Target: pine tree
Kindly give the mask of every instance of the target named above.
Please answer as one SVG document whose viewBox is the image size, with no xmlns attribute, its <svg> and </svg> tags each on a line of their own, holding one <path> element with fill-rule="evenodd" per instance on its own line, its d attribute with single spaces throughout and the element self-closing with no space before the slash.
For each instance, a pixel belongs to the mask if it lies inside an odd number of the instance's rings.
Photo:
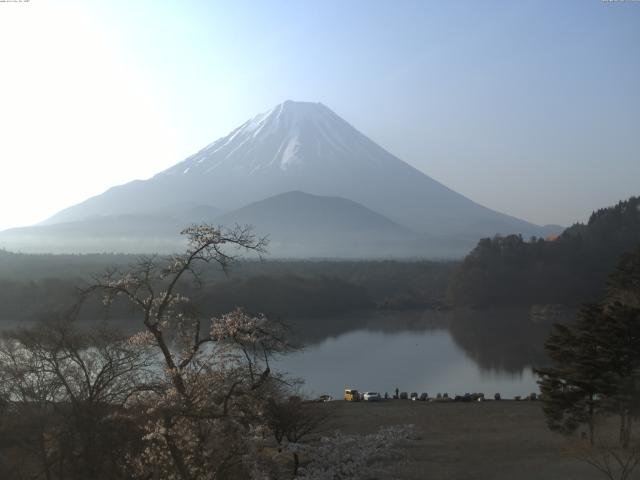
<svg viewBox="0 0 640 480">
<path fill-rule="evenodd" d="M 604 412 L 609 407 L 602 396 L 614 392 L 613 380 L 610 375 L 608 363 L 602 354 L 606 347 L 600 334 L 602 329 L 602 307 L 597 304 L 584 305 L 580 312 L 575 326 L 556 325 L 546 344 L 547 353 L 555 366 L 536 370 L 540 378 L 539 382 L 542 394 L 544 412 L 550 429 L 565 434 L 571 434 L 585 423 L 589 428 L 589 440 L 593 445 L 595 434 L 595 423 L 596 415 Z"/>
<path fill-rule="evenodd" d="M 556 325 L 545 346 L 553 366 L 536 370 L 542 393 L 543 406 L 549 427 L 553 430 L 568 434 L 575 432 L 582 425 L 588 425 L 590 442 L 594 443 L 596 416 L 620 416 L 620 445 L 628 448 L 633 422 L 640 417 L 640 246 L 633 253 L 624 255 L 610 278 L 605 298 L 601 303 L 583 305 L 573 326 Z"/>
</svg>

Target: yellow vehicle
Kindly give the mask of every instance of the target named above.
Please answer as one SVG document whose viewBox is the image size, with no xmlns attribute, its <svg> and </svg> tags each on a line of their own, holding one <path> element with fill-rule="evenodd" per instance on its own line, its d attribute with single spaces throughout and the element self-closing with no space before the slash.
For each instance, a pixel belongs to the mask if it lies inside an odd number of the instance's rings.
<svg viewBox="0 0 640 480">
<path fill-rule="evenodd" d="M 360 400 L 360 395 L 358 391 L 354 389 L 345 389 L 344 394 L 344 400 L 346 401 L 350 401 L 354 402 Z"/>
</svg>

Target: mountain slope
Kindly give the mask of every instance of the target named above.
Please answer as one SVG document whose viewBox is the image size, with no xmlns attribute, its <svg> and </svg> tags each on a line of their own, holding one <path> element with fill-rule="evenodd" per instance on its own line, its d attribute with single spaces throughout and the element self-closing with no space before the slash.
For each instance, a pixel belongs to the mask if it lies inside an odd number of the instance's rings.
<svg viewBox="0 0 640 480">
<path fill-rule="evenodd" d="M 325 232 L 329 229 L 346 230 L 361 232 L 382 232 L 393 234 L 400 232 L 410 234 L 409 230 L 391 221 L 385 217 L 350 200 L 337 197 L 317 196 L 298 191 L 294 191 L 276 195 L 245 206 L 216 218 L 216 221 L 226 224 L 233 223 L 250 224 L 256 226 L 272 226 L 287 232 L 291 230 L 306 229 L 314 233 Z"/>
<path fill-rule="evenodd" d="M 252 225 L 258 234 L 265 232 L 269 235 L 270 243 L 269 250 L 271 255 L 282 257 L 382 257 L 420 255 L 426 239 L 379 214 L 353 201 L 337 197 L 316 196 L 300 192 L 286 192 L 246 206 L 216 218 L 217 223 L 224 225 Z"/>
<path fill-rule="evenodd" d="M 142 214 L 133 214 L 129 215 L 109 215 L 59 223 L 16 228 L 0 232 L 0 248 L 27 253 L 100 253 L 104 252 L 123 253 L 145 253 L 174 251 L 180 242 L 178 233 L 188 224 L 169 216 L 157 216 Z"/>
<path fill-rule="evenodd" d="M 232 210 L 252 202 L 285 192 L 298 190 L 317 195 L 333 196 L 351 199 L 413 230 L 445 238 L 454 236 L 470 247 L 481 237 L 501 233 L 539 234 L 540 230 L 536 225 L 485 208 L 444 186 L 394 156 L 369 139 L 325 106 L 317 103 L 287 101 L 267 112 L 257 116 L 185 160 L 145 181 L 137 181 L 113 188 L 102 194 L 62 211 L 45 223 L 79 220 L 96 215 L 157 211 L 159 205 L 169 205 L 186 201 L 214 205 L 224 210 Z"/>
<path fill-rule="evenodd" d="M 132 215 L 109 215 L 80 220 L 12 229 L 0 233 L 0 247 L 26 252 L 81 253 L 106 252 L 140 253 L 151 252 L 168 253 L 184 247 L 184 240 L 178 233 L 190 223 L 207 223 L 232 227 L 236 224 L 253 226 L 255 234 L 270 238 L 269 253 L 272 257 L 321 257 L 346 258 L 422 256 L 428 239 L 350 200 L 334 197 L 316 196 L 300 192 L 286 192 L 248 205 L 222 215 L 213 215 L 214 209 L 203 207 L 178 209 L 182 216 L 138 214 Z"/>
</svg>

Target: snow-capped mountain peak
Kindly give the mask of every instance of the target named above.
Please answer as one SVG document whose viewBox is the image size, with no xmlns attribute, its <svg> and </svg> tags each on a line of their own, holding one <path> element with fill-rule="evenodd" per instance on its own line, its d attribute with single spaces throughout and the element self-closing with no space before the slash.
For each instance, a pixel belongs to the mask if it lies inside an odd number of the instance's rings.
<svg viewBox="0 0 640 480">
<path fill-rule="evenodd" d="M 164 212 L 173 205 L 189 202 L 196 205 L 209 205 L 226 212 L 285 192 L 300 191 L 308 194 L 349 199 L 415 232 L 458 239 L 467 249 L 483 236 L 505 233 L 539 234 L 539 227 L 483 207 L 434 180 L 391 154 L 364 135 L 321 103 L 287 101 L 245 122 L 225 137 L 214 142 L 183 161 L 147 180 L 133 182 L 113 188 L 102 194 L 63 211 L 50 219 L 48 223 L 81 220 L 97 216 Z"/>
<path fill-rule="evenodd" d="M 159 175 L 195 174 L 200 175 L 228 169 L 249 175 L 276 169 L 283 171 L 299 168 L 304 164 L 331 163 L 341 163 L 347 158 L 353 161 L 362 161 L 370 148 L 358 144 L 362 142 L 371 142 L 354 128 L 321 103 L 301 102 L 288 100 L 271 109 L 252 118 L 226 136 L 219 139 L 177 165 Z"/>
</svg>

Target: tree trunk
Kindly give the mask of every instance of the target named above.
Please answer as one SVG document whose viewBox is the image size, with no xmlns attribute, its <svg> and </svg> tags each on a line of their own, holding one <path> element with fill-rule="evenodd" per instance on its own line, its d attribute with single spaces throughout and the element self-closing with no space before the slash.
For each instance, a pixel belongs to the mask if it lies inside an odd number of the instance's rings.
<svg viewBox="0 0 640 480">
<path fill-rule="evenodd" d="M 44 471 L 46 480 L 51 480 L 51 475 L 49 463 L 47 450 L 45 442 L 44 433 L 45 432 L 41 431 L 39 437 L 39 448 Z"/>
<path fill-rule="evenodd" d="M 589 436 L 590 446 L 593 447 L 594 443 L 594 428 L 595 430 L 594 421 L 594 409 L 593 402 L 590 402 L 589 407 L 589 422 L 588 420 L 589 428 Z M 592 395 L 592 399 L 593 401 L 593 397 Z"/>
<path fill-rule="evenodd" d="M 164 424 L 166 431 L 164 435 L 170 455 L 182 480 L 192 480 L 192 477 L 186 464 L 185 463 L 182 453 L 175 443 L 173 437 L 171 436 L 170 429 L 172 425 L 172 421 L 170 415 L 164 415 Z"/>
<path fill-rule="evenodd" d="M 627 449 L 629 446 L 631 434 L 632 418 L 630 413 L 627 409 L 625 412 L 625 427 L 623 443 L 623 448 Z"/>
<path fill-rule="evenodd" d="M 299 456 L 297 452 L 293 452 L 294 465 L 293 474 L 294 479 L 297 475 L 297 474 L 299 467 Z"/>
</svg>

